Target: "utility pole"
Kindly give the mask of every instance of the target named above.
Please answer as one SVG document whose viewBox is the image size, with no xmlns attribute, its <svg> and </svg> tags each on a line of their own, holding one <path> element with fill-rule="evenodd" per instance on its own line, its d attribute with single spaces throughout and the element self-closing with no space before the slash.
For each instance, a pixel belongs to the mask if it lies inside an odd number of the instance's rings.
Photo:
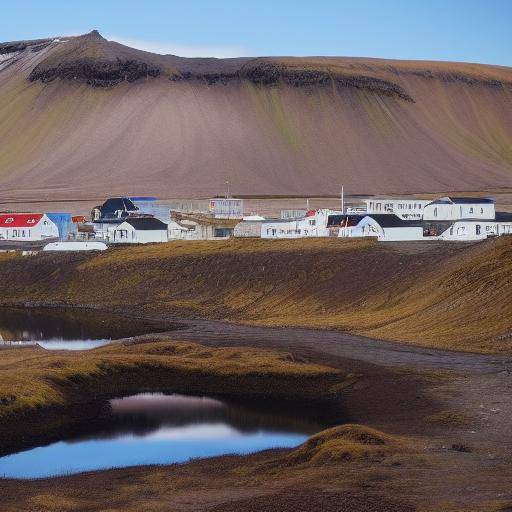
<svg viewBox="0 0 512 512">
<path fill-rule="evenodd" d="M 341 207 L 342 215 L 344 212 L 344 187 L 345 186 L 341 185 Z"/>
</svg>

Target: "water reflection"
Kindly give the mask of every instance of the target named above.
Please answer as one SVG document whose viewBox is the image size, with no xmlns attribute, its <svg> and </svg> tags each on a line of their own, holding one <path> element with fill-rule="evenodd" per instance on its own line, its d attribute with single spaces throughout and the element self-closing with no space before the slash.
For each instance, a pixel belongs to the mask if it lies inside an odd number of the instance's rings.
<svg viewBox="0 0 512 512">
<path fill-rule="evenodd" d="M 122 317 L 93 311 L 50 309 L 16 309 L 0 308 L 0 342 L 8 342 L 22 345 L 36 343 L 49 350 L 84 350 L 98 347 L 107 343 L 112 339 L 116 339 L 143 334 L 147 332 L 154 332 L 158 330 L 155 326 L 147 322 L 132 320 Z"/>
<path fill-rule="evenodd" d="M 111 413 L 106 420 L 94 425 L 84 434 L 41 447 L 0 458 L 0 475 L 9 477 L 32 478 L 116 467 L 150 464 L 164 464 L 187 461 L 192 458 L 214 456 L 224 454 L 244 454 L 274 447 L 293 447 L 301 443 L 311 434 L 323 428 L 320 424 L 307 418 L 304 414 L 282 411 L 278 413 L 205 397 L 189 397 L 181 395 L 142 394 L 111 401 Z"/>
</svg>

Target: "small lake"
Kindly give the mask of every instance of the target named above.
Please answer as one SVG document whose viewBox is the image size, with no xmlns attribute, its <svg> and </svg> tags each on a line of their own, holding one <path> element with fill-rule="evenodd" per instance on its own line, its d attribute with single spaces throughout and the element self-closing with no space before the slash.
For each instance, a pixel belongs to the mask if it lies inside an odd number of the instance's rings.
<svg viewBox="0 0 512 512">
<path fill-rule="evenodd" d="M 10 308 L 0 308 L 0 342 L 6 342 L 23 345 L 36 343 L 49 350 L 85 350 L 104 345 L 115 339 L 139 335 L 149 332 L 155 332 L 160 330 L 148 322 L 130 319 L 116 315 L 111 315 L 89 310 L 52 309 Z"/>
<path fill-rule="evenodd" d="M 180 463 L 195 458 L 211 457 L 226 454 L 246 454 L 270 448 L 295 447 L 305 441 L 309 436 L 325 427 L 308 418 L 300 411 L 289 414 L 282 409 L 278 412 L 258 409 L 207 397 L 193 397 L 175 394 L 170 395 L 156 393 L 152 394 L 140 394 L 110 401 L 111 411 L 106 420 L 99 425 L 91 426 L 88 433 L 0 458 L 0 477 L 25 478 L 37 478 L 119 467 L 142 465 Z"/>
</svg>

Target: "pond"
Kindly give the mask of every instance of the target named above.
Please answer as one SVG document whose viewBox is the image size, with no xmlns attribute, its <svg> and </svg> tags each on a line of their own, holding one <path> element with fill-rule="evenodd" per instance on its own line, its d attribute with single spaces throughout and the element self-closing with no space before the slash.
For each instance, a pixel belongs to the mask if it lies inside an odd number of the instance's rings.
<svg viewBox="0 0 512 512">
<path fill-rule="evenodd" d="M 193 397 L 176 394 L 153 393 L 136 395 L 110 401 L 110 414 L 100 425 L 90 426 L 88 433 L 0 458 L 0 476 L 16 478 L 36 478 L 118 467 L 185 462 L 193 458 L 201 458 L 229 454 L 245 454 L 271 448 L 299 446 L 310 435 L 325 427 L 313 419 L 309 419 L 300 411 L 290 413 L 281 407 L 279 413 L 207 397 Z"/>
<path fill-rule="evenodd" d="M 117 315 L 111 315 L 89 310 L 41 308 L 37 309 L 27 308 L 0 308 L 0 342 L 24 345 L 37 343 L 46 349 L 53 350 L 63 349 L 72 350 L 80 350 L 91 349 L 108 343 L 112 340 L 161 330 L 154 324 L 141 320 L 133 320 Z"/>
</svg>

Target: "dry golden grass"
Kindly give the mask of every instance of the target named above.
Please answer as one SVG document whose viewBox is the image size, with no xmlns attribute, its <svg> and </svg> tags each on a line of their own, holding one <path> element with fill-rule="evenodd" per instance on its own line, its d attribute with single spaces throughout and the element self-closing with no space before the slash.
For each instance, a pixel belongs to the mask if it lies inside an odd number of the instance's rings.
<svg viewBox="0 0 512 512">
<path fill-rule="evenodd" d="M 76 422 L 96 417 L 106 400 L 113 397 L 142 392 L 161 391 L 236 397 L 246 400 L 279 399 L 307 403 L 337 398 L 345 378 L 340 371 L 320 365 L 297 362 L 286 353 L 243 348 L 210 348 L 194 343 L 170 341 L 161 339 L 137 342 L 117 343 L 82 353 L 65 351 L 57 352 L 34 348 L 16 348 L 2 349 L 0 361 L 0 453 L 7 453 L 17 447 L 23 448 L 40 440 L 50 439 Z M 353 375 L 348 378 L 353 383 Z"/>
<path fill-rule="evenodd" d="M 339 463 L 346 461 L 371 459 L 376 460 L 400 451 L 405 451 L 405 442 L 397 437 L 384 433 L 366 426 L 354 424 L 347 424 L 322 431 L 311 437 L 300 446 L 271 464 L 275 464 L 279 466 L 320 466 Z"/>
<path fill-rule="evenodd" d="M 208 318 L 275 326 L 297 326 L 342 329 L 373 337 L 435 347 L 482 352 L 512 352 L 512 238 L 505 238 L 466 245 L 440 244 L 378 244 L 372 241 L 327 239 L 270 241 L 264 240 L 232 240 L 220 242 L 174 242 L 153 246 L 116 249 L 97 255 L 41 255 L 32 258 L 10 257 L 0 259 L 0 295 L 4 304 L 30 301 L 90 306 L 145 314 Z"/>
</svg>

